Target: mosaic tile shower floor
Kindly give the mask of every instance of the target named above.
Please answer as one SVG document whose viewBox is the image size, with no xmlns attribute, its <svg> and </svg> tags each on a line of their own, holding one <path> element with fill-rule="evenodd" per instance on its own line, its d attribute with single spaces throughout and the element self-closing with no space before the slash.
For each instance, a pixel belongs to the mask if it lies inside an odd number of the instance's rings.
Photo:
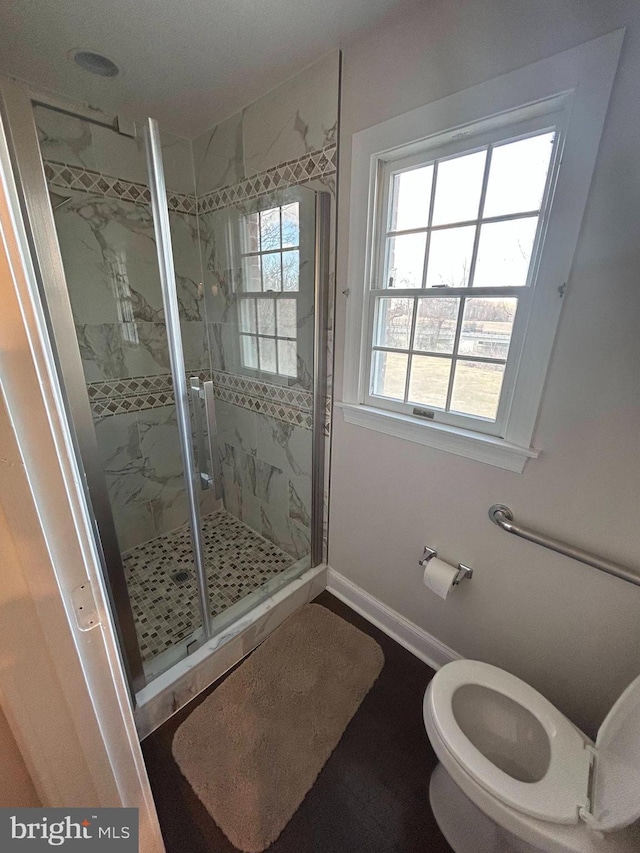
<svg viewBox="0 0 640 853">
<path fill-rule="evenodd" d="M 184 527 L 131 549 L 123 554 L 124 567 L 143 661 L 148 661 L 190 635 L 200 624 L 197 587 L 189 529 Z M 212 616 L 219 614 L 293 564 L 294 559 L 223 509 L 202 519 L 203 541 L 208 577 L 208 589 Z"/>
</svg>

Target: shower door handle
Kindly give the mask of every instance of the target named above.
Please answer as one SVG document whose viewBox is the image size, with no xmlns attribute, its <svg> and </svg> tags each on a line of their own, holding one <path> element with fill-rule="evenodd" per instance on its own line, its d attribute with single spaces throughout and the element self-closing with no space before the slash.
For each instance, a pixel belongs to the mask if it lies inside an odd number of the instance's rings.
<svg viewBox="0 0 640 853">
<path fill-rule="evenodd" d="M 195 432 L 198 468 L 201 488 L 204 490 L 213 488 L 217 499 L 221 497 L 221 485 L 213 475 L 216 465 L 217 454 L 214 441 L 217 430 L 213 385 L 211 381 L 201 382 L 200 378 L 193 375 L 190 379 L 190 387 L 193 403 Z M 204 411 L 206 423 L 206 434 L 203 422 L 203 413 L 201 401 L 204 401 Z"/>
<path fill-rule="evenodd" d="M 210 465 L 209 472 L 210 485 L 213 487 L 216 500 L 222 498 L 222 485 L 220 477 L 215 477 L 215 472 L 219 471 L 216 439 L 218 430 L 217 423 L 215 400 L 213 390 L 213 382 L 209 380 L 202 383 L 204 395 L 205 411 L 207 426 L 207 439 Z"/>
<path fill-rule="evenodd" d="M 207 456 L 201 402 L 204 398 L 204 392 L 200 378 L 193 375 L 190 379 L 190 389 L 192 397 L 194 416 L 195 435 L 197 456 L 197 464 L 201 488 L 204 490 L 211 488 L 212 484 L 212 479 L 207 469 Z"/>
</svg>

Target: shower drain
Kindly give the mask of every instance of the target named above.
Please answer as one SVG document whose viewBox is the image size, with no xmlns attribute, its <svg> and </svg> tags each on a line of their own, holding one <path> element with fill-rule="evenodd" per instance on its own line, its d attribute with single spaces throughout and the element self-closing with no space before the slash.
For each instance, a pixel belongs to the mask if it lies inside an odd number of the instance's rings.
<svg viewBox="0 0 640 853">
<path fill-rule="evenodd" d="M 179 584 L 183 583 L 191 578 L 191 573 L 185 570 L 176 571 L 172 576 L 173 581 Z"/>
</svg>

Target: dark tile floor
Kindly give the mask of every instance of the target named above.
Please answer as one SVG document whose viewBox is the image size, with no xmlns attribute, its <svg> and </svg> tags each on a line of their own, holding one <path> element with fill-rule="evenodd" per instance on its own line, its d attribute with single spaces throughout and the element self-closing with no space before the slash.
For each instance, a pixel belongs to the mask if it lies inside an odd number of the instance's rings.
<svg viewBox="0 0 640 853">
<path fill-rule="evenodd" d="M 326 591 L 316 600 L 376 639 L 385 653 L 385 665 L 379 678 L 363 702 L 306 798 L 281 835 L 269 849 L 269 853 L 440 853 L 452 853 L 431 813 L 428 797 L 429 778 L 436 761 L 422 721 L 422 701 L 432 670 Z M 142 742 L 143 750 L 168 853 L 236 853 L 236 849 L 217 827 L 182 776 L 171 755 L 171 743 L 176 728 L 216 685 L 214 685 Z"/>
</svg>

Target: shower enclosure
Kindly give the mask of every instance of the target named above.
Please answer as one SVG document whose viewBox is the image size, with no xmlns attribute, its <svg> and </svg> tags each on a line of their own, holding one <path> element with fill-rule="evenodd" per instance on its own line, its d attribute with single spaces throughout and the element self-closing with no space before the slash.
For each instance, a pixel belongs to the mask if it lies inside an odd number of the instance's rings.
<svg viewBox="0 0 640 853">
<path fill-rule="evenodd" d="M 312 159 L 305 170 L 270 171 L 208 191 L 206 168 L 194 171 L 193 143 L 162 131 L 152 119 L 141 125 L 31 92 L 25 85 L 0 80 L 3 122 L 9 141 L 62 390 L 74 438 L 132 696 L 310 568 L 322 564 L 325 494 L 326 379 L 331 197 L 325 190 L 336 161 Z"/>
</svg>

